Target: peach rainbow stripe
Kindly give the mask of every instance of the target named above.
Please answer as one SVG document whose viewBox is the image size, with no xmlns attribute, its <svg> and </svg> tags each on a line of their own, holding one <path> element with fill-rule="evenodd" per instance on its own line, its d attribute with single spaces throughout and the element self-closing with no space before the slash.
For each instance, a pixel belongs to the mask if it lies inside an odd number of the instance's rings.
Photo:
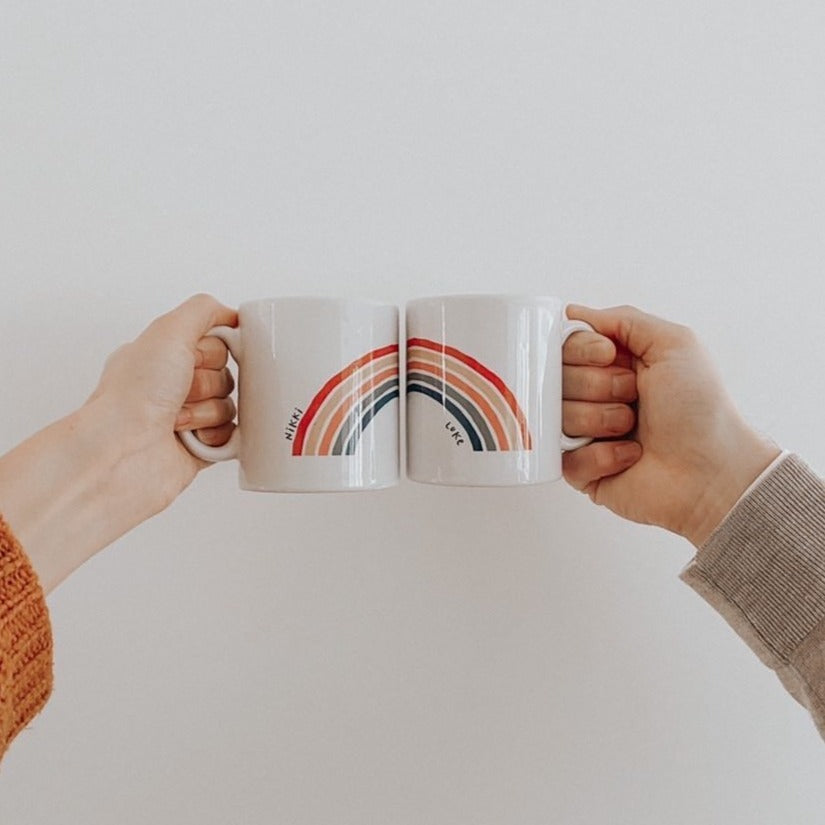
<svg viewBox="0 0 825 825">
<path fill-rule="evenodd" d="M 399 395 L 398 344 L 392 344 L 374 350 L 357 359 L 329 379 L 312 399 L 297 427 L 292 447 L 292 455 L 350 455 L 354 453 L 364 430 L 380 410 Z"/>
<path fill-rule="evenodd" d="M 474 451 L 532 450 L 532 440 L 525 416 L 513 393 L 499 376 L 476 359 L 454 347 L 421 338 L 410 338 L 407 343 L 407 393 L 419 393 L 431 398 L 444 407 L 463 427 Z"/>
</svg>

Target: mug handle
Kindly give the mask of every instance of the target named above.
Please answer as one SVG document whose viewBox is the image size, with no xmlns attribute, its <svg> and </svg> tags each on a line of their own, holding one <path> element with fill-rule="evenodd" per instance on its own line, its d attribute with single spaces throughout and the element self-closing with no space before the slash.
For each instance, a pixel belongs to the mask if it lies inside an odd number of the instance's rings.
<svg viewBox="0 0 825 825">
<path fill-rule="evenodd" d="M 237 425 L 227 443 L 219 447 L 209 446 L 200 441 L 193 431 L 179 431 L 178 437 L 188 451 L 196 457 L 209 462 L 217 462 L 237 458 L 240 450 L 240 430 Z M 226 326 L 217 326 L 208 331 L 205 337 L 213 336 L 218 338 L 226 344 L 233 358 L 237 363 L 240 356 L 241 348 L 240 329 Z"/>
<path fill-rule="evenodd" d="M 563 312 L 562 319 L 561 344 L 563 346 L 566 341 L 574 332 L 587 331 L 595 332 L 594 328 L 589 324 L 580 320 L 569 320 Z M 572 437 L 567 435 L 562 432 L 561 437 L 561 451 L 569 451 L 577 449 L 591 443 L 594 439 L 590 437 L 583 436 L 579 437 Z"/>
</svg>

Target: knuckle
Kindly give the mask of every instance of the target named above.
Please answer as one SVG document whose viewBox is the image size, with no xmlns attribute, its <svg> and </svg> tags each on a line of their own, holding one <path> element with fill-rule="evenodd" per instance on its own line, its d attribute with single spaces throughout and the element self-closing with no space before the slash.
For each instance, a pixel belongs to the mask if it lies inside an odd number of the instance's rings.
<svg viewBox="0 0 825 825">
<path fill-rule="evenodd" d="M 197 307 L 211 307 L 216 303 L 216 299 L 211 294 L 204 292 L 193 294 L 186 302 Z"/>
<path fill-rule="evenodd" d="M 199 420 L 200 425 L 212 427 L 223 425 L 234 419 L 236 412 L 234 402 L 229 398 L 213 398 L 201 403 L 198 410 Z"/>
<path fill-rule="evenodd" d="M 202 368 L 221 369 L 227 364 L 228 358 L 228 349 L 221 339 L 214 336 L 205 336 L 197 343 L 197 348 L 202 354 Z"/>
<path fill-rule="evenodd" d="M 111 366 L 124 358 L 127 358 L 134 345 L 132 342 L 121 345 L 109 354 L 104 363 L 104 368 L 110 368 Z"/>
<path fill-rule="evenodd" d="M 234 403 L 231 398 L 223 398 L 221 399 L 215 399 L 213 407 L 214 417 L 215 421 L 220 424 L 226 423 L 234 418 L 236 412 Z"/>
<path fill-rule="evenodd" d="M 611 375 L 609 382 L 609 390 L 610 396 L 616 400 L 624 402 L 630 402 L 636 399 L 638 393 L 635 373 L 631 371 L 617 371 Z"/>
<path fill-rule="evenodd" d="M 578 426 L 583 435 L 598 435 L 599 431 L 603 429 L 603 415 L 597 404 L 584 404 L 580 412 L 580 417 Z"/>
<path fill-rule="evenodd" d="M 594 452 L 594 459 L 595 467 L 598 476 L 608 475 L 614 467 L 614 460 L 612 451 L 607 443 L 598 444 Z"/>
<path fill-rule="evenodd" d="M 618 327 L 620 339 L 625 342 L 629 341 L 632 339 L 634 322 L 632 316 L 629 314 L 619 321 Z"/>
<path fill-rule="evenodd" d="M 595 399 L 608 396 L 612 388 L 612 379 L 601 370 L 594 369 L 587 372 L 585 378 L 585 384 L 584 389 L 587 394 L 587 397 Z"/>
<path fill-rule="evenodd" d="M 629 406 L 625 405 L 623 409 L 624 423 L 621 434 L 624 434 L 631 431 L 636 426 L 636 418 L 635 411 Z"/>
<path fill-rule="evenodd" d="M 681 341 L 687 345 L 694 345 L 698 343 L 698 337 L 695 331 L 689 326 L 682 324 L 675 324 L 675 331 Z"/>
<path fill-rule="evenodd" d="M 602 429 L 605 415 L 601 405 L 593 403 L 587 403 L 582 405 L 580 412 L 579 426 L 582 430 L 584 434 L 597 434 L 600 429 Z"/>
<path fill-rule="evenodd" d="M 201 398 L 207 397 L 209 389 L 209 383 L 208 374 L 203 370 L 195 370 L 191 387 L 190 396 Z"/>
<path fill-rule="evenodd" d="M 574 359 L 578 353 L 580 349 L 578 337 L 580 333 L 574 333 L 564 342 L 563 349 L 563 356 L 565 360 L 570 359 Z"/>
<path fill-rule="evenodd" d="M 206 346 L 210 349 L 213 357 L 220 367 L 226 364 L 228 357 L 228 348 L 224 342 L 219 338 L 215 336 L 211 336 L 203 340 L 207 342 Z"/>
<path fill-rule="evenodd" d="M 217 417 L 218 407 L 218 403 L 216 399 L 208 399 L 198 403 L 199 422 L 201 426 L 213 426 Z"/>
</svg>

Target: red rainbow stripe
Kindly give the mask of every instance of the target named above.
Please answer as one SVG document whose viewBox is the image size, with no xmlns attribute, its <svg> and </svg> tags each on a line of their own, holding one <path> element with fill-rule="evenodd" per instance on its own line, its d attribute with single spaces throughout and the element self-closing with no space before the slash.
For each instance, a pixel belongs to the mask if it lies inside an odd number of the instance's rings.
<svg viewBox="0 0 825 825">
<path fill-rule="evenodd" d="M 342 370 L 330 378 L 317 393 L 299 422 L 293 442 L 292 455 L 301 455 L 309 426 L 326 399 L 336 387 L 363 366 L 368 363 L 389 354 L 398 352 L 398 344 L 391 344 L 374 350 L 353 361 Z"/>
</svg>

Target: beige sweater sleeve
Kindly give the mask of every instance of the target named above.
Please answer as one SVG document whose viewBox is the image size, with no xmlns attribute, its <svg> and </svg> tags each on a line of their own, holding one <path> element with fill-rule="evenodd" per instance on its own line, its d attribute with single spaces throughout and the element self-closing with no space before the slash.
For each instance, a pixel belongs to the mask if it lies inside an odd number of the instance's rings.
<svg viewBox="0 0 825 825">
<path fill-rule="evenodd" d="M 821 734 L 825 738 L 825 482 L 795 455 L 787 455 L 738 503 L 680 576 L 719 612 L 768 667 L 773 668 L 789 692 L 810 711 Z"/>
</svg>

